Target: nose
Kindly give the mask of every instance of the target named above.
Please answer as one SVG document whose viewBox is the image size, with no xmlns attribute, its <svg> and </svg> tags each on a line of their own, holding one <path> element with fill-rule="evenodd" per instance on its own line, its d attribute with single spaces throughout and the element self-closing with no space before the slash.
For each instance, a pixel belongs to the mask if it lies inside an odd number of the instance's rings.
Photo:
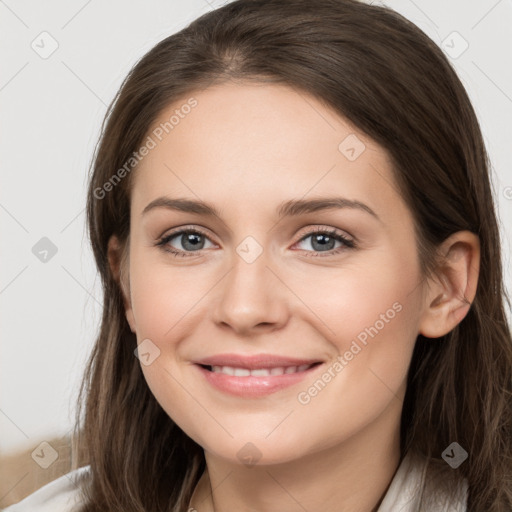
<svg viewBox="0 0 512 512">
<path fill-rule="evenodd" d="M 247 336 L 264 332 L 271 332 L 281 328 L 287 323 L 289 316 L 289 293 L 276 272 L 268 266 L 268 261 L 263 252 L 255 261 L 249 263 L 235 253 L 232 267 L 221 281 L 216 288 L 218 294 L 214 311 L 214 322 L 223 329 L 229 328 L 239 335 Z"/>
</svg>

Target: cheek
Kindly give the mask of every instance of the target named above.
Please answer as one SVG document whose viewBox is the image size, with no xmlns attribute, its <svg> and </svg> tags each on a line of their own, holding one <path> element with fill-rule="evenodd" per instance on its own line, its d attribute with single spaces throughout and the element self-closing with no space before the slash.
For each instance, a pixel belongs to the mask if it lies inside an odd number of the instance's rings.
<svg viewBox="0 0 512 512">
<path fill-rule="evenodd" d="M 394 411 L 399 418 L 405 391 L 405 383 L 417 333 L 415 318 L 416 308 L 408 290 L 399 288 L 380 290 L 376 287 L 375 294 L 370 295 L 362 293 L 355 294 L 353 302 L 346 304 L 346 309 L 338 312 L 338 320 L 333 314 L 331 322 L 337 336 L 325 336 L 336 348 L 337 355 L 322 374 L 303 384 L 296 397 L 297 408 L 295 418 L 303 417 L 304 424 L 309 424 L 314 449 L 323 449 L 336 440 L 346 439 L 360 431 L 387 410 Z M 289 430 L 286 435 L 294 435 Z"/>
<path fill-rule="evenodd" d="M 131 284 L 132 306 L 137 328 L 137 336 L 141 339 L 147 338 L 154 339 L 154 343 L 168 343 L 173 337 L 173 329 L 182 330 L 191 324 L 198 304 L 208 290 L 208 283 L 192 268 L 172 268 L 164 263 L 161 257 L 156 258 L 143 255 L 135 255 L 131 269 Z"/>
<path fill-rule="evenodd" d="M 308 297 L 308 306 L 317 316 L 315 323 L 325 338 L 336 350 L 337 357 L 324 377 L 323 382 L 309 382 L 303 388 L 301 404 L 310 404 L 315 417 L 325 417 L 326 413 L 326 404 L 331 403 L 337 408 L 355 411 L 360 418 L 369 418 L 383 407 L 402 387 L 406 377 L 418 331 L 418 316 L 420 301 L 419 271 L 413 259 L 407 259 L 396 253 L 389 252 L 381 255 L 373 261 L 347 267 L 335 274 L 332 270 L 323 277 L 317 274 L 313 285 L 303 281 L 301 292 L 303 296 Z M 345 397 L 341 406 L 340 397 Z M 310 315 L 310 322 L 315 317 Z"/>
<path fill-rule="evenodd" d="M 182 363 L 180 352 L 181 343 L 186 342 L 188 334 L 192 335 L 204 314 L 201 309 L 204 305 L 201 301 L 211 286 L 204 278 L 192 277 L 190 269 L 170 269 L 160 262 L 143 262 L 141 258 L 133 257 L 130 280 L 133 312 L 136 323 L 137 342 L 143 347 L 148 347 L 151 354 L 151 363 L 146 365 L 141 357 L 141 368 L 147 384 L 155 398 L 170 417 L 197 442 L 201 442 L 202 427 L 208 423 L 210 431 L 218 426 L 214 422 L 210 424 L 211 418 L 195 399 L 201 393 L 189 382 L 188 365 Z M 217 434 L 224 433 L 221 428 Z"/>
<path fill-rule="evenodd" d="M 343 352 L 348 349 L 351 341 L 357 338 L 363 342 L 376 336 L 380 339 L 392 333 L 398 334 L 400 339 L 408 340 L 413 333 L 418 308 L 419 270 L 413 257 L 408 258 L 405 251 L 393 251 L 389 249 L 378 251 L 372 251 L 341 263 L 339 268 L 332 267 L 315 269 L 301 275 L 290 271 L 284 278 L 291 286 L 304 305 L 303 312 L 309 311 L 309 317 L 303 319 L 319 328 L 322 334 Z M 404 331 L 403 323 L 408 324 Z"/>
</svg>

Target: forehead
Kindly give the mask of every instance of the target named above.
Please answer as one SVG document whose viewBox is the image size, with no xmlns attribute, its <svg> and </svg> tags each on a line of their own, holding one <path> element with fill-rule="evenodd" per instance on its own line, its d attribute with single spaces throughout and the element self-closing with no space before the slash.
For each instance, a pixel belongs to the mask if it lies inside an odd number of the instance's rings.
<svg viewBox="0 0 512 512">
<path fill-rule="evenodd" d="M 212 202 L 251 202 L 251 198 L 264 198 L 268 202 L 314 195 L 340 193 L 349 198 L 363 196 L 375 205 L 376 210 L 387 202 L 400 200 L 386 151 L 344 118 L 312 96 L 286 85 L 249 83 L 243 84 L 227 83 L 190 93 L 163 110 L 147 132 L 154 142 L 154 148 L 141 160 L 135 172 L 131 203 L 140 211 L 155 197 L 165 195 L 207 198 Z"/>
</svg>

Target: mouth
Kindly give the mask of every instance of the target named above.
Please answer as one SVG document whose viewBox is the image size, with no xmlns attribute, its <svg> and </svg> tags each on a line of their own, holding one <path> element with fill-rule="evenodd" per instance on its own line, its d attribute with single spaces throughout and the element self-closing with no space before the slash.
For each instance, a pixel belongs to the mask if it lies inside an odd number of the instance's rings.
<svg viewBox="0 0 512 512">
<path fill-rule="evenodd" d="M 218 391 L 243 398 L 259 398 L 276 392 L 294 385 L 311 375 L 320 366 L 325 362 L 320 360 L 290 358 L 265 354 L 250 356 L 231 354 L 225 354 L 203 359 L 194 363 L 208 384 Z"/>
<path fill-rule="evenodd" d="M 277 376 L 287 374 L 300 373 L 308 370 L 322 363 L 319 362 L 315 362 L 315 363 L 291 366 L 264 367 L 251 369 L 247 368 L 239 367 L 216 365 L 200 365 L 206 370 L 215 373 L 219 373 L 239 377 L 246 377 L 253 376 L 258 377 Z"/>
</svg>

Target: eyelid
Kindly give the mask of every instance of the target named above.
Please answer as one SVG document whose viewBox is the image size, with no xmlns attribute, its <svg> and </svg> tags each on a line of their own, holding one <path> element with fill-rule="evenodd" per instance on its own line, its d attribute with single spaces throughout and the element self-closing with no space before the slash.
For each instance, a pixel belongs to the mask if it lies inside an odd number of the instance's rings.
<svg viewBox="0 0 512 512">
<path fill-rule="evenodd" d="M 219 245 L 213 241 L 211 236 L 201 227 L 198 228 L 197 225 L 185 225 L 173 229 L 169 231 L 165 231 L 164 234 L 157 238 L 156 245 L 165 246 L 171 239 L 184 233 L 195 233 L 203 236 L 209 240 L 213 245 Z M 199 253 L 203 250 L 195 251 L 186 251 L 176 250 L 182 252 L 186 252 L 192 254 L 195 252 Z"/>
<path fill-rule="evenodd" d="M 205 228 L 200 225 L 194 224 L 185 225 L 176 227 L 175 228 L 167 229 L 159 236 L 156 238 L 159 240 L 175 234 L 178 234 L 183 231 L 195 231 L 205 235 L 206 236 L 211 237 L 207 233 Z"/>
<path fill-rule="evenodd" d="M 355 243 L 356 239 L 351 235 L 347 232 L 332 226 L 324 225 L 314 225 L 316 226 L 306 228 L 302 235 L 301 235 L 297 241 L 301 241 L 304 237 L 308 236 L 317 232 L 323 233 L 325 232 L 329 232 L 338 236 L 342 237 Z"/>
</svg>

